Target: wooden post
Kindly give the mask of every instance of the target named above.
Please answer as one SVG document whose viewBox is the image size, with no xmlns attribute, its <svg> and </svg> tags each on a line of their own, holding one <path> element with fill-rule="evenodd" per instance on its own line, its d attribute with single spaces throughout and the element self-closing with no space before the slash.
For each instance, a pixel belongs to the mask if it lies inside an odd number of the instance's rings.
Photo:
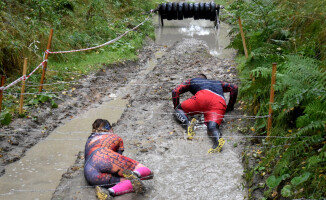
<svg viewBox="0 0 326 200">
<path fill-rule="evenodd" d="M 20 103 L 19 114 L 21 115 L 23 112 L 23 104 L 25 89 L 25 85 L 26 81 L 24 78 L 22 81 L 21 94 L 20 99 Z M 23 77 L 26 77 L 27 69 L 27 60 L 29 59 L 25 58 L 24 60 L 23 71 Z"/>
<path fill-rule="evenodd" d="M 269 138 L 272 126 L 272 115 L 273 111 L 272 109 L 272 105 L 274 102 L 274 87 L 276 80 L 276 76 L 277 64 L 275 63 L 273 63 L 272 68 L 271 86 L 270 93 L 270 99 L 269 110 L 269 114 L 267 128 L 267 135 Z"/>
<path fill-rule="evenodd" d="M 242 39 L 243 45 L 245 56 L 247 58 L 248 58 L 248 54 L 246 45 L 245 38 L 243 30 L 240 15 L 238 19 L 240 30 L 241 35 Z"/>
<path fill-rule="evenodd" d="M 45 58 L 43 58 L 47 61 L 45 62 L 43 63 L 42 74 L 40 83 L 39 92 L 42 92 L 44 80 L 45 80 L 45 74 L 47 66 L 48 60 L 47 62 L 48 57 L 49 53 L 48 54 L 48 49 L 49 51 L 51 47 L 51 43 L 53 34 L 53 29 L 50 30 L 50 35 L 48 41 L 46 54 L 45 52 Z"/>
<path fill-rule="evenodd" d="M 0 91 L 0 112 L 1 114 L 2 107 L 3 93 L 5 91 L 1 90 Z M 0 87 L 3 87 L 5 83 L 5 76 L 3 75 L 2 74 L 1 79 Z"/>
</svg>

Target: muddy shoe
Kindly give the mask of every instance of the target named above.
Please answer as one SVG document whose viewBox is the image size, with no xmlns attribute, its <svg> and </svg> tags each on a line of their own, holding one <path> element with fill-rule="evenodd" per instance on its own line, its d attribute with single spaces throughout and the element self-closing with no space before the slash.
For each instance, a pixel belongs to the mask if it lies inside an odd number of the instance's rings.
<svg viewBox="0 0 326 200">
<path fill-rule="evenodd" d="M 143 193 L 145 192 L 145 188 L 142 182 L 135 173 L 134 173 L 130 170 L 124 170 L 123 173 L 124 178 L 125 178 L 131 181 L 131 183 L 133 187 L 134 192 L 138 194 L 139 193 Z"/>
<path fill-rule="evenodd" d="M 112 199 L 112 198 L 108 190 L 99 186 L 96 186 L 96 195 L 99 200 L 108 200 Z"/>
<path fill-rule="evenodd" d="M 192 119 L 189 126 L 188 125 L 187 135 L 188 133 L 188 138 L 186 139 L 191 140 L 192 140 L 195 135 L 194 127 L 197 120 L 194 118 L 192 118 Z"/>
<path fill-rule="evenodd" d="M 213 153 L 220 152 L 222 148 L 225 143 L 225 140 L 222 138 L 221 138 L 218 140 L 219 144 L 215 149 L 211 148 L 208 150 L 208 153 Z"/>
</svg>

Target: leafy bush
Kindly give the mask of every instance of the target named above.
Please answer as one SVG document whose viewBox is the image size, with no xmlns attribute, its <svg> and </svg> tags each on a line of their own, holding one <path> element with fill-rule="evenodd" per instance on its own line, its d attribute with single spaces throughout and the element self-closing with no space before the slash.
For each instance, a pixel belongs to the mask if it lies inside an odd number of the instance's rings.
<svg viewBox="0 0 326 200">
<path fill-rule="evenodd" d="M 10 124 L 10 123 L 12 119 L 12 117 L 10 113 L 6 111 L 2 111 L 0 114 L 0 124 L 2 125 L 6 125 Z"/>
<path fill-rule="evenodd" d="M 264 168 L 267 173 L 266 177 L 265 198 L 296 198 L 319 199 L 325 197 L 326 179 L 325 173 L 326 169 L 326 89 L 325 50 L 325 10 L 324 1 L 312 1 L 308 0 L 302 1 L 294 0 L 286 1 L 254 0 L 248 1 L 236 0 L 228 8 L 233 14 L 233 18 L 228 18 L 229 22 L 235 25 L 231 33 L 234 37 L 229 47 L 237 48 L 241 54 L 243 49 L 236 17 L 241 16 L 250 55 L 248 59 L 239 59 L 239 75 L 244 81 L 240 88 L 240 98 L 247 103 L 248 110 L 254 114 L 260 116 L 268 114 L 272 65 L 273 61 L 278 63 L 275 90 L 275 99 L 273 105 L 273 127 L 270 138 L 262 144 L 274 147 L 266 148 L 257 166 L 247 172 L 252 174 L 255 169 Z M 256 119 L 255 124 L 256 135 L 266 135 L 267 119 Z"/>
</svg>

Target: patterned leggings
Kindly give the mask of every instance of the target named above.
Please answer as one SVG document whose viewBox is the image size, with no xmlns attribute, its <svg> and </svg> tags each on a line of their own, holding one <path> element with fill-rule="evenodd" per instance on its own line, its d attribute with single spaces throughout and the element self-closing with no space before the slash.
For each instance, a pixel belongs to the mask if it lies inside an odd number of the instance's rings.
<svg viewBox="0 0 326 200">
<path fill-rule="evenodd" d="M 100 185 L 104 187 L 111 187 L 115 184 L 119 182 L 122 175 L 123 170 L 133 170 L 140 163 L 136 161 L 120 154 L 107 148 L 99 148 L 93 152 L 85 163 L 84 170 L 84 174 L 87 181 L 90 185 Z"/>
</svg>

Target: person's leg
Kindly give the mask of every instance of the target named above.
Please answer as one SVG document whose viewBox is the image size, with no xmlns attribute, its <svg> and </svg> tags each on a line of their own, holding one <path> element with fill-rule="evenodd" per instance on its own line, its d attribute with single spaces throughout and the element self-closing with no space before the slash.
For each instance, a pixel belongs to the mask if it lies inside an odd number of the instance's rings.
<svg viewBox="0 0 326 200">
<path fill-rule="evenodd" d="M 200 102 L 199 104 L 201 97 L 201 92 L 198 92 L 197 94 L 186 100 L 176 107 L 178 108 L 174 109 L 176 110 L 176 115 L 180 122 L 181 121 L 183 124 L 184 128 L 186 128 L 188 136 L 188 140 L 189 138 L 191 140 L 195 134 L 194 128 L 196 121 L 196 120 L 194 117 L 190 122 L 188 118 L 189 115 L 194 115 L 199 114 L 201 113 Z"/>
<path fill-rule="evenodd" d="M 183 127 L 187 130 L 188 138 L 190 140 L 192 139 L 195 134 L 194 130 L 194 126 L 196 122 L 196 120 L 197 119 L 193 118 L 190 123 L 189 120 L 186 114 L 182 108 L 181 105 L 178 105 L 175 110 L 177 119 L 181 122 Z"/>
<path fill-rule="evenodd" d="M 186 114 L 182 108 L 180 103 L 176 108 L 175 111 L 175 115 L 176 117 L 181 123 L 184 128 L 187 128 L 189 124 L 190 123 L 188 118 Z"/>
<path fill-rule="evenodd" d="M 213 146 L 208 151 L 208 153 L 211 153 L 220 152 L 225 142 L 226 141 L 222 138 L 221 137 L 221 133 L 219 129 L 219 125 L 215 122 L 213 121 L 209 121 L 207 124 L 207 133 L 211 138 L 213 142 Z"/>
<path fill-rule="evenodd" d="M 218 146 L 219 142 L 218 141 L 221 134 L 219 128 L 219 126 L 213 121 L 209 121 L 207 124 L 207 133 L 211 138 L 213 142 L 213 144 L 212 148 L 214 149 Z"/>
<path fill-rule="evenodd" d="M 84 170 L 84 174 L 85 178 L 90 185 L 99 185 L 103 187 L 109 187 L 113 185 L 115 184 L 111 182 L 112 175 L 107 173 L 102 173 L 96 166 L 94 161 L 93 163 L 91 159 L 86 166 L 85 164 Z M 121 180 L 115 180 L 119 182 Z"/>
<path fill-rule="evenodd" d="M 135 169 L 139 162 L 108 149 L 104 148 L 95 153 L 93 157 L 97 162 L 95 163 L 98 170 L 103 176 L 107 174 L 112 177 L 109 183 L 115 186 L 103 191 L 109 192 L 111 196 L 115 196 L 133 192 L 139 193 L 143 191 L 144 187 L 139 178 L 135 175 L 126 177 L 126 172 L 130 171 Z M 99 188 L 95 188 L 99 191 L 102 190 Z"/>
<path fill-rule="evenodd" d="M 134 192 L 138 193 L 142 191 L 143 190 L 138 188 L 140 187 L 135 187 L 134 183 L 139 181 L 128 180 L 124 180 L 118 183 L 114 186 L 108 189 L 109 192 L 111 196 L 117 196 L 132 192 Z"/>
<path fill-rule="evenodd" d="M 213 139 L 213 144 L 212 148 L 209 149 L 208 153 L 220 152 L 225 142 L 225 140 L 221 137 L 221 133 L 219 129 L 219 127 L 223 120 L 226 108 L 225 100 L 220 96 L 212 93 L 207 93 L 206 98 L 207 104 L 209 105 L 206 109 L 204 114 L 205 120 L 205 122 L 207 126 L 207 132 L 210 137 L 211 135 L 212 141 Z"/>
<path fill-rule="evenodd" d="M 148 180 L 153 178 L 154 177 L 154 173 L 147 167 L 139 163 L 136 167 L 133 172 L 142 180 Z"/>
<path fill-rule="evenodd" d="M 117 196 L 133 192 L 140 193 L 142 192 L 144 187 L 143 185 L 138 178 L 134 180 L 135 179 L 131 179 L 129 180 L 124 178 L 120 178 L 121 182 L 119 182 L 112 187 L 108 188 L 108 189 L 98 186 L 96 186 L 96 192 L 99 199 L 107 200 L 109 196 Z"/>
</svg>

